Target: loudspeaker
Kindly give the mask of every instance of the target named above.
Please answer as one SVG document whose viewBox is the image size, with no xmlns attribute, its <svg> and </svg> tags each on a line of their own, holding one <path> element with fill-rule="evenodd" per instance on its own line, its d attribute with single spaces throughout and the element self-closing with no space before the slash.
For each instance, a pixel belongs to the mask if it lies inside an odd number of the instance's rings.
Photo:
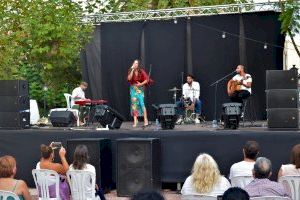
<svg viewBox="0 0 300 200">
<path fill-rule="evenodd" d="M 110 139 L 102 138 L 82 138 L 80 139 L 73 139 L 67 140 L 67 149 L 68 155 L 67 153 L 68 160 L 71 164 L 73 161 L 73 156 L 75 149 L 77 145 L 86 145 L 88 149 L 90 158 L 89 160 L 89 164 L 93 165 L 95 167 L 96 171 L 96 183 L 103 189 L 111 189 L 112 185 L 112 158 L 111 145 L 111 141 Z"/>
<path fill-rule="evenodd" d="M 271 89 L 273 90 L 268 90 L 266 91 L 267 101 L 267 108 L 298 108 L 298 104 L 299 94 L 297 89 Z"/>
<path fill-rule="evenodd" d="M 224 120 L 224 128 L 227 129 L 237 129 L 239 126 L 240 117 L 241 113 L 242 105 L 241 103 L 224 103 L 222 106 L 223 110 L 222 119 L 223 122 Z"/>
<path fill-rule="evenodd" d="M 267 70 L 266 73 L 266 90 L 275 89 L 297 89 L 298 87 L 298 75 L 297 70 Z"/>
<path fill-rule="evenodd" d="M 98 105 L 93 108 L 92 109 L 91 111 L 92 121 L 96 121 L 100 123 L 103 127 L 107 127 L 105 126 L 108 125 L 109 129 L 118 129 L 120 128 L 122 123 L 125 119 L 122 115 L 115 110 L 110 107 L 106 105 Z"/>
<path fill-rule="evenodd" d="M 176 120 L 176 105 L 174 104 L 159 104 L 157 108 L 157 113 L 160 124 L 162 129 L 174 129 Z"/>
<path fill-rule="evenodd" d="M 273 108 L 271 109 L 267 109 L 268 127 L 268 128 L 273 129 L 298 129 L 299 127 L 299 113 L 298 108 Z"/>
<path fill-rule="evenodd" d="M 29 128 L 30 126 L 30 113 L 28 112 L 0 112 L 0 129 L 16 129 Z"/>
<path fill-rule="evenodd" d="M 1 100 L 0 107 L 0 112 L 15 112 L 19 111 L 28 110 L 29 108 L 30 103 L 29 96 L 25 95 L 26 96 L 0 96 Z"/>
<path fill-rule="evenodd" d="M 29 88 L 28 81 L 24 80 L 0 80 L 0 96 L 17 96 L 28 95 L 29 93 Z"/>
<path fill-rule="evenodd" d="M 70 127 L 75 125 L 76 123 L 76 118 L 73 113 L 74 112 L 68 111 L 52 111 L 50 114 L 50 118 L 51 124 L 55 127 Z"/>
<path fill-rule="evenodd" d="M 128 138 L 126 139 L 118 139 L 117 142 L 117 196 L 131 196 L 142 189 L 154 189 L 161 190 L 161 149 L 160 140 L 155 138 Z"/>
</svg>

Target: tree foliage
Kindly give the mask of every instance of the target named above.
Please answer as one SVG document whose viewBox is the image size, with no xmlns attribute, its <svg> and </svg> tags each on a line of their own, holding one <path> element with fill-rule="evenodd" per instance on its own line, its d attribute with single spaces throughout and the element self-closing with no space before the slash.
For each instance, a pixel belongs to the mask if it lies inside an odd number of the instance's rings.
<svg viewBox="0 0 300 200">
<path fill-rule="evenodd" d="M 32 99 L 37 99 L 40 104 L 43 102 L 43 98 L 46 96 L 48 105 L 52 107 L 57 106 L 61 106 L 65 102 L 64 97 L 62 92 L 75 86 L 81 78 L 80 67 L 80 52 L 84 46 L 89 40 L 93 29 L 92 25 L 81 23 L 80 16 L 84 13 L 80 4 L 67 0 L 12 0 L 10 1 L 0 1 L 0 37 L 0 79 L 12 79 L 21 78 L 28 79 L 30 83 L 30 95 Z M 46 95 L 44 93 L 42 89 L 45 85 L 49 88 Z"/>
<path fill-rule="evenodd" d="M 280 1 L 281 5 L 281 9 L 282 11 L 279 18 L 281 22 L 281 29 L 282 33 L 287 34 L 289 35 L 292 41 L 294 47 L 299 57 L 300 57 L 300 51 L 294 40 L 294 38 L 295 34 L 299 34 L 300 30 L 300 5 L 299 1 L 293 0 L 288 0 L 284 2 Z"/>
</svg>

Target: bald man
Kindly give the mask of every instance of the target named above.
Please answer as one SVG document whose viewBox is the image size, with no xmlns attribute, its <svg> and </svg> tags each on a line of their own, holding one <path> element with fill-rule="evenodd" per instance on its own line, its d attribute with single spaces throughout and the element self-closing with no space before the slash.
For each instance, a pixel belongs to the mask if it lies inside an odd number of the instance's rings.
<svg viewBox="0 0 300 200">
<path fill-rule="evenodd" d="M 246 73 L 245 71 L 245 67 L 242 65 L 238 65 L 236 69 L 236 73 L 238 73 L 231 79 L 238 82 L 240 86 L 241 84 L 241 89 L 234 92 L 232 96 L 230 98 L 232 102 L 234 102 L 243 103 L 243 99 L 244 99 L 248 98 L 251 94 L 252 92 L 251 88 L 252 84 L 252 79 L 251 75 Z"/>
</svg>

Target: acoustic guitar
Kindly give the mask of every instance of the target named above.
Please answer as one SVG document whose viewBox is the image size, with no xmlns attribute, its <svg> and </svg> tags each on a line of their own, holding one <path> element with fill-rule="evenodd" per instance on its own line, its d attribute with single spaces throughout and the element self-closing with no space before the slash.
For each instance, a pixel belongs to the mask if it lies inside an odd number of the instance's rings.
<svg viewBox="0 0 300 200">
<path fill-rule="evenodd" d="M 240 84 L 240 81 L 234 80 L 233 80 L 232 79 L 228 81 L 227 86 L 227 92 L 230 98 L 234 93 L 236 91 L 242 90 L 241 89 L 242 84 Z M 241 81 L 246 80 L 252 76 L 247 76 L 242 79 L 241 80 Z"/>
</svg>

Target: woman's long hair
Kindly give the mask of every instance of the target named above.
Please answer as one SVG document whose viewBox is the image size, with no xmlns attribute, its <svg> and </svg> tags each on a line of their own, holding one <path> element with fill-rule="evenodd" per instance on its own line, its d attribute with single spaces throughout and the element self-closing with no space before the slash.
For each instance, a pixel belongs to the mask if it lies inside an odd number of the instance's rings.
<svg viewBox="0 0 300 200">
<path fill-rule="evenodd" d="M 206 154 L 200 154 L 196 159 L 192 171 L 192 175 L 193 185 L 197 192 L 200 193 L 207 193 L 211 192 L 213 188 L 219 181 L 221 175 L 216 162 L 210 155 Z"/>
<path fill-rule="evenodd" d="M 142 67 L 141 64 L 141 60 L 137 59 L 135 59 L 132 64 L 137 61 L 138 63 L 138 74 L 141 74 Z M 130 67 L 128 70 L 128 74 L 131 70 L 131 69 Z"/>
<path fill-rule="evenodd" d="M 88 150 L 86 146 L 84 145 L 78 145 L 75 150 L 73 158 L 73 168 L 77 170 L 82 170 L 88 162 L 89 158 Z"/>
</svg>

